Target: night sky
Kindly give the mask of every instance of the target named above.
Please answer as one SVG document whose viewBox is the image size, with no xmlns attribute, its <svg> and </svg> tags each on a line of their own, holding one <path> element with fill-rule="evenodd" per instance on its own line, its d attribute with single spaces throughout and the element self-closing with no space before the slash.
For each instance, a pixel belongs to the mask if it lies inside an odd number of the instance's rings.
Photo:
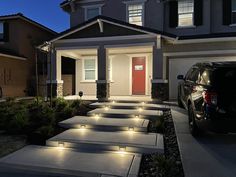
<svg viewBox="0 0 236 177">
<path fill-rule="evenodd" d="M 22 13 L 27 17 L 35 21 L 48 27 L 57 32 L 60 32 L 65 30 L 69 28 L 69 15 L 60 8 L 60 3 L 64 1 L 62 0 L 0 0 L 0 15 L 6 15 L 18 13 Z"/>
</svg>

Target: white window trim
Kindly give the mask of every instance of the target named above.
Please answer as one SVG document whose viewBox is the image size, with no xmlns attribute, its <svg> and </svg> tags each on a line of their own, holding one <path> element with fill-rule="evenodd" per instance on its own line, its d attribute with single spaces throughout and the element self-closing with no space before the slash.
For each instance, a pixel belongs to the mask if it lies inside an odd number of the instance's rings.
<svg viewBox="0 0 236 177">
<path fill-rule="evenodd" d="M 99 15 L 103 14 L 102 13 L 102 6 L 105 4 L 96 4 L 98 5 L 94 5 L 82 6 L 83 9 L 84 7 L 84 19 L 85 21 L 89 20 L 87 16 L 87 13 L 88 9 L 98 8 L 99 10 Z"/>
<path fill-rule="evenodd" d="M 129 11 L 128 9 L 129 5 L 142 5 L 142 11 L 143 9 L 142 13 L 143 11 L 142 16 L 142 26 L 145 26 L 145 4 L 146 0 L 136 0 L 132 1 L 128 1 L 124 2 L 126 5 L 126 22 L 130 23 L 129 22 Z"/>
<path fill-rule="evenodd" d="M 233 19 L 232 14 L 235 13 L 236 13 L 236 10 L 231 9 L 231 24 L 229 26 L 233 27 L 236 26 L 236 23 L 233 23 Z M 231 0 L 231 3 L 233 3 L 233 0 Z"/>
<path fill-rule="evenodd" d="M 109 56 L 110 68 L 110 79 L 109 77 L 110 81 L 109 79 L 110 83 L 114 83 L 113 76 L 113 72 L 112 74 L 113 68 L 112 66 L 113 62 L 113 58 L 116 56 L 113 55 L 111 56 Z M 109 68 L 108 67 L 108 69 L 109 69 Z M 109 70 L 108 71 L 109 73 Z"/>
<path fill-rule="evenodd" d="M 95 83 L 97 79 L 97 70 L 98 72 L 97 63 L 97 56 L 85 56 L 81 58 L 82 60 L 82 80 L 79 82 L 84 83 Z M 95 79 L 93 80 L 85 80 L 85 73 L 84 62 L 85 60 L 89 60 L 90 59 L 95 59 Z"/>
<path fill-rule="evenodd" d="M 192 24 L 190 25 L 180 26 L 179 23 L 179 15 L 187 14 L 191 14 L 189 13 L 179 13 L 179 8 L 178 11 L 178 26 L 176 27 L 177 29 L 186 28 L 195 28 L 196 26 L 194 24 L 194 0 L 193 1 L 193 6 L 192 19 Z M 178 4 L 179 6 L 179 2 L 178 0 Z"/>
</svg>

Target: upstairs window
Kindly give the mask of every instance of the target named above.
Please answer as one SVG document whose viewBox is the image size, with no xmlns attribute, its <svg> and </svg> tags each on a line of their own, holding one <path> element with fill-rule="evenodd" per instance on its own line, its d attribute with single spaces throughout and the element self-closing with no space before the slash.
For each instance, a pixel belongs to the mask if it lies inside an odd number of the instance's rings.
<svg viewBox="0 0 236 177">
<path fill-rule="evenodd" d="M 129 23 L 141 26 L 143 25 L 144 15 L 144 11 L 143 4 L 131 4 L 133 5 L 128 5 L 128 19 Z"/>
<path fill-rule="evenodd" d="M 194 25 L 194 0 L 179 0 L 178 3 L 178 25 L 179 27 L 192 26 Z"/>
<path fill-rule="evenodd" d="M 96 79 L 96 59 L 85 59 L 84 62 L 84 80 L 87 81 L 95 81 Z"/>
<path fill-rule="evenodd" d="M 97 5 L 93 6 L 87 6 L 83 7 L 85 8 L 85 20 L 88 20 L 95 17 L 99 15 L 101 15 L 101 10 L 102 6 L 100 5 Z"/>
<path fill-rule="evenodd" d="M 232 24 L 236 24 L 236 0 L 232 0 L 232 13 L 231 18 L 232 18 L 231 22 Z"/>
<path fill-rule="evenodd" d="M 0 22 L 0 40 L 3 40 L 4 38 L 4 26 L 3 22 Z"/>
</svg>

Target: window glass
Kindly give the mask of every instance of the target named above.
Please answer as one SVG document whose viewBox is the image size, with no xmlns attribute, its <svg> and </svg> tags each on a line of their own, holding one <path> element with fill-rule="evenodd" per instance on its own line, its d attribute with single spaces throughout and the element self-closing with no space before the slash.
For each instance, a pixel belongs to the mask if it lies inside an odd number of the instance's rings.
<svg viewBox="0 0 236 177">
<path fill-rule="evenodd" d="M 196 82 L 198 79 L 199 74 L 199 70 L 197 68 L 194 68 L 190 69 L 191 70 L 187 73 L 186 77 L 186 80 Z"/>
<path fill-rule="evenodd" d="M 178 24 L 179 22 L 178 26 L 189 26 L 193 25 L 193 21 L 194 7 L 194 0 L 179 0 L 178 3 L 178 18 L 179 16 Z"/>
<path fill-rule="evenodd" d="M 129 23 L 141 26 L 143 25 L 143 5 L 141 4 L 137 4 L 135 5 L 129 5 L 128 8 L 128 13 Z"/>
<path fill-rule="evenodd" d="M 232 0 L 232 24 L 236 24 L 236 0 Z"/>
<path fill-rule="evenodd" d="M 94 8 L 88 8 L 87 11 L 87 20 L 95 17 L 99 15 L 100 15 L 100 11 L 98 7 Z"/>
<path fill-rule="evenodd" d="M 3 23 L 1 21 L 0 23 L 0 39 L 3 39 L 4 27 Z"/>
<path fill-rule="evenodd" d="M 206 70 L 201 74 L 200 78 L 199 83 L 203 85 L 210 85 L 211 83 L 210 79 L 211 81 L 210 77 L 211 79 L 211 74 L 212 72 L 208 70 Z"/>
<path fill-rule="evenodd" d="M 84 80 L 95 80 L 96 64 L 95 59 L 88 59 L 84 60 Z"/>
</svg>

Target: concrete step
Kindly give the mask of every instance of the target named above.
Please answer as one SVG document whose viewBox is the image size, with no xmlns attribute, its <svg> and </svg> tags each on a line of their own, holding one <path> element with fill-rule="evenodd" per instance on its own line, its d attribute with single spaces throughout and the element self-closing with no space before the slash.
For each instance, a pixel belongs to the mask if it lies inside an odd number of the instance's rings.
<svg viewBox="0 0 236 177">
<path fill-rule="evenodd" d="M 121 118 L 133 118 L 137 117 L 146 119 L 151 118 L 159 118 L 157 117 L 163 115 L 163 111 L 157 110 L 146 110 L 142 108 L 136 109 L 111 109 L 107 107 L 104 108 L 100 108 L 93 110 L 89 112 L 88 113 L 89 116 L 92 116 L 99 115 L 103 117 Z"/>
<path fill-rule="evenodd" d="M 152 133 L 148 133 L 128 131 L 112 132 L 108 132 L 94 131 L 86 129 L 70 129 L 46 141 L 46 145 L 56 147 L 60 145 L 67 148 L 90 149 L 101 151 L 115 151 L 124 150 L 128 152 L 143 153 L 148 153 L 157 152 L 164 153 L 163 136 L 160 134 Z"/>
<path fill-rule="evenodd" d="M 78 176 L 89 176 L 93 177 L 104 176 L 114 176 L 131 177 L 138 176 L 139 168 L 141 160 L 141 155 L 137 154 L 129 153 L 103 152 L 97 153 L 99 152 L 90 153 L 92 152 L 79 152 L 71 149 L 56 147 L 32 146 L 27 146 L 22 149 L 11 154 L 1 159 L 0 160 L 0 167 L 9 169 L 11 173 L 19 171 L 24 172 L 29 172 L 27 171 L 35 172 L 35 176 L 39 173 L 46 173 L 48 177 L 52 175 L 59 176 L 69 175 Z"/>
<path fill-rule="evenodd" d="M 147 132 L 148 124 L 149 124 L 149 120 L 143 119 L 139 119 L 135 118 L 131 119 L 127 119 L 107 118 L 103 118 L 97 115 L 97 116 L 90 117 L 82 116 L 76 116 L 72 118 L 66 120 L 59 123 L 59 126 L 69 129 L 70 128 L 77 128 L 84 127 L 84 126 L 88 129 L 100 130 L 105 131 L 119 131 L 124 130 L 126 131 L 132 128 L 136 131 Z"/>
<path fill-rule="evenodd" d="M 169 108 L 164 105 L 150 104 L 144 102 L 138 103 L 126 103 L 116 102 L 110 101 L 112 102 L 100 102 L 92 103 L 91 106 L 95 108 L 102 108 L 109 107 L 111 109 L 137 109 L 142 108 L 146 110 L 165 110 Z"/>
</svg>

